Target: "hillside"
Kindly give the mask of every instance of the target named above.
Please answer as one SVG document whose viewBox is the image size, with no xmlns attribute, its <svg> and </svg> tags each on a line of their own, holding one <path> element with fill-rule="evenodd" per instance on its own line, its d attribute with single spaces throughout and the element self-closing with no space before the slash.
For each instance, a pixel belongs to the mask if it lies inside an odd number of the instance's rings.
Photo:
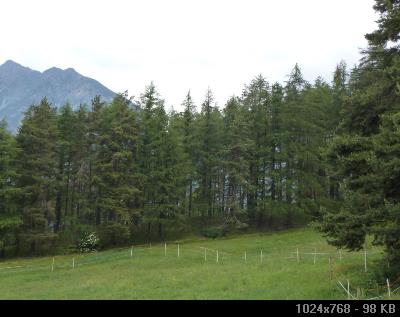
<svg viewBox="0 0 400 317">
<path fill-rule="evenodd" d="M 54 257 L 54 265 L 52 257 L 15 260 L 0 263 L 0 299 L 298 299 L 346 299 L 347 295 L 338 282 L 349 283 L 352 296 L 365 299 L 380 296 L 386 297 L 385 280 L 379 286 L 370 282 L 373 278 L 374 261 L 382 256 L 378 248 L 370 248 L 367 259 L 368 273 L 364 272 L 364 252 L 340 252 L 327 244 L 324 238 L 318 233 L 309 229 L 302 229 L 270 234 L 251 234 L 215 240 L 195 239 L 138 246 L 110 250 L 93 254 L 74 254 Z M 398 282 L 394 281 L 392 298 L 398 297 Z M 296 252 L 298 247 L 298 258 Z"/>
<path fill-rule="evenodd" d="M 41 73 L 9 60 L 0 66 L 0 119 L 6 118 L 10 131 L 16 131 L 24 112 L 30 105 L 39 103 L 42 98 L 46 97 L 53 105 L 58 107 L 68 102 L 75 107 L 81 104 L 90 104 L 94 96 L 100 95 L 104 101 L 110 101 L 116 94 L 95 80 L 82 75 L 70 68 L 64 70 L 53 67 Z"/>
</svg>

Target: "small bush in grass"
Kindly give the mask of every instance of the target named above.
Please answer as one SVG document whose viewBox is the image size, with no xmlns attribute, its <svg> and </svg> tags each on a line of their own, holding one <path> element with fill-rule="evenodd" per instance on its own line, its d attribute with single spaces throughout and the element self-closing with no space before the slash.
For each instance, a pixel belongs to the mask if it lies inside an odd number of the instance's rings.
<svg viewBox="0 0 400 317">
<path fill-rule="evenodd" d="M 99 239 L 96 234 L 97 233 L 92 232 L 90 233 L 85 233 L 81 239 L 78 246 L 80 252 L 96 252 L 98 248 L 99 244 Z"/>
</svg>

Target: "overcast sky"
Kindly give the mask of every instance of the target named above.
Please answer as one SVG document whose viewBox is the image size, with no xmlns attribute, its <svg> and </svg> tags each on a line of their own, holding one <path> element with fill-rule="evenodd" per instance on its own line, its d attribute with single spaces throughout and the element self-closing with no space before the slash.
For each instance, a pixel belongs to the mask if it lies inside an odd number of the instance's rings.
<svg viewBox="0 0 400 317">
<path fill-rule="evenodd" d="M 367 45 L 364 34 L 375 29 L 377 17 L 373 9 L 374 0 L 156 0 L 0 0 L 0 64 L 10 59 L 36 70 L 43 71 L 54 66 L 64 69 L 71 67 L 86 76 L 92 77 L 117 93 L 128 90 L 130 95 L 138 96 L 153 79 L 169 109 L 173 104 L 174 110 L 182 110 L 180 105 L 189 88 L 198 108 L 208 86 L 213 90 L 218 104 L 221 108 L 229 96 L 240 94 L 245 84 L 258 74 L 262 74 L 271 82 L 284 82 L 295 63 L 299 63 L 307 80 L 313 81 L 319 74 L 329 82 L 336 64 L 343 58 L 351 67 L 360 59 L 359 50 Z"/>
</svg>

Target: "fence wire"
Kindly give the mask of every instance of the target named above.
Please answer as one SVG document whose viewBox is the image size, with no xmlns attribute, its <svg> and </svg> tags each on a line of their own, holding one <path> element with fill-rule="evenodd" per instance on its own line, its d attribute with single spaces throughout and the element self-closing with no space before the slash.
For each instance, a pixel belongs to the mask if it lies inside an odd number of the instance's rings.
<svg viewBox="0 0 400 317">
<path fill-rule="evenodd" d="M 344 261 L 347 258 L 362 257 L 364 261 L 364 252 L 351 253 L 347 252 L 319 250 L 317 253 L 315 247 L 313 252 L 298 251 L 300 250 L 292 251 L 296 247 L 281 249 L 283 248 L 260 248 L 258 252 L 253 250 L 250 251 L 236 252 L 220 250 L 203 246 L 198 246 L 198 248 L 187 248 L 184 244 L 172 243 L 173 244 L 149 245 L 139 245 L 107 251 L 100 253 L 72 255 L 67 258 L 64 255 L 61 259 L 58 257 L 48 258 L 50 261 L 46 264 L 42 259 L 38 265 L 11 265 L 21 263 L 16 261 L 6 263 L 7 266 L 0 266 L 0 276 L 6 274 L 16 274 L 26 272 L 37 272 L 48 271 L 53 273 L 61 269 L 75 269 L 83 266 L 87 266 L 115 261 L 134 259 L 145 253 L 162 254 L 162 258 L 174 256 L 175 257 L 184 257 L 188 254 L 195 255 L 207 262 L 222 262 L 238 260 L 241 263 L 246 262 L 250 262 L 254 263 L 256 258 L 258 263 L 271 261 L 270 257 L 274 257 L 274 260 L 303 260 L 307 257 L 322 258 L 326 258 L 330 257 L 339 258 Z M 339 281 L 340 286 L 339 290 L 344 290 L 346 294 L 356 300 L 358 298 L 353 295 L 350 289 L 348 295 L 346 287 Z M 383 294 L 372 298 L 367 299 L 371 300 L 385 298 L 388 296 Z M 381 252 L 370 250 L 368 256 L 381 254 Z M 398 293 L 400 289 L 400 285 L 390 292 L 393 294 Z M 393 286 L 400 280 L 397 280 L 389 286 Z"/>
</svg>

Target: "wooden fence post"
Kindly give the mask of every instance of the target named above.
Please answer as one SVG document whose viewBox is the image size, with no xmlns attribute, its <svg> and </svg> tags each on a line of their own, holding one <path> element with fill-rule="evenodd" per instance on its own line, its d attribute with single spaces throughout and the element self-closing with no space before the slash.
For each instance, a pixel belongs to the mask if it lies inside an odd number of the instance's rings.
<svg viewBox="0 0 400 317">
<path fill-rule="evenodd" d="M 364 249 L 364 258 L 365 274 L 367 271 L 367 242 L 365 242 Z"/>
<path fill-rule="evenodd" d="M 389 279 L 386 279 L 388 291 L 388 295 L 390 299 L 391 297 L 391 293 Z"/>
<path fill-rule="evenodd" d="M 347 288 L 348 298 L 346 299 L 350 300 L 350 289 L 349 280 L 347 280 Z"/>
<path fill-rule="evenodd" d="M 314 264 L 316 264 L 316 257 L 317 253 L 316 255 L 317 252 L 315 247 L 314 254 Z"/>
</svg>

